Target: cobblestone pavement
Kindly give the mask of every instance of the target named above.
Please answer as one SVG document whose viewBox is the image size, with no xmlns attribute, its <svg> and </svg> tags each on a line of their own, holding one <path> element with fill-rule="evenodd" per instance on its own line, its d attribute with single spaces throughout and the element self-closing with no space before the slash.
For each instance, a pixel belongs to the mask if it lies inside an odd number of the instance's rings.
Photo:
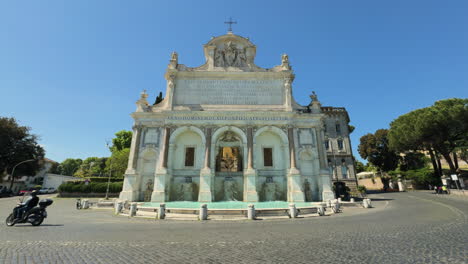
<svg viewBox="0 0 468 264">
<path fill-rule="evenodd" d="M 344 213 L 332 216 L 301 219 L 256 221 L 178 221 L 135 219 L 112 215 L 111 211 L 95 210 L 74 210 L 74 199 L 55 199 L 55 203 L 48 209 L 49 215 L 42 226 L 20 225 L 11 228 L 0 224 L 0 263 L 194 263 L 400 263 L 468 263 L 468 201 L 449 199 L 425 192 L 380 194 L 373 196 L 375 209 L 354 209 L 344 208 Z M 5 219 L 17 200 L 3 197 L 0 201 L 0 219 Z"/>
</svg>

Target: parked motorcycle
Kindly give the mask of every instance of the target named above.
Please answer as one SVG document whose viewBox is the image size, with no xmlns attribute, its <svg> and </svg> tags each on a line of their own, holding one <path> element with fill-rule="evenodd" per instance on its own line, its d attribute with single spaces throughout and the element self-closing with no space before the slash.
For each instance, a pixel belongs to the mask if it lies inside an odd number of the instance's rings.
<svg viewBox="0 0 468 264">
<path fill-rule="evenodd" d="M 18 223 L 30 223 L 34 226 L 39 226 L 47 216 L 47 214 L 46 207 L 50 206 L 53 202 L 53 200 L 49 199 L 43 199 L 39 201 L 38 206 L 34 207 L 28 211 L 24 213 L 24 214 L 21 219 L 15 219 L 14 213 L 12 213 L 7 217 L 6 222 L 7 226 L 13 226 Z M 22 204 L 17 205 L 15 209 L 22 206 Z"/>
</svg>

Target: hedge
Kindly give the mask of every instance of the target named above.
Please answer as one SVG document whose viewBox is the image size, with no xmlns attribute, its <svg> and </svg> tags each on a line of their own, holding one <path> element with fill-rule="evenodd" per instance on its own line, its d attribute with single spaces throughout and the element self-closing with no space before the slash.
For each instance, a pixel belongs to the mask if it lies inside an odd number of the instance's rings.
<svg viewBox="0 0 468 264">
<path fill-rule="evenodd" d="M 91 182 L 86 185 L 84 182 L 67 182 L 62 184 L 61 184 L 58 189 L 59 192 L 66 192 L 71 193 L 75 192 L 80 193 L 105 193 L 107 189 L 107 183 L 101 182 L 103 183 L 97 182 Z M 111 182 L 109 186 L 109 192 L 112 193 L 116 193 L 121 192 L 123 185 L 123 181 L 119 182 Z"/>
<path fill-rule="evenodd" d="M 107 183 L 108 181 L 108 177 L 88 177 L 85 179 L 87 179 L 91 182 L 95 182 L 95 183 L 99 182 L 99 183 L 103 182 Z M 124 177 L 111 177 L 110 180 L 112 182 L 120 182 L 124 180 Z"/>
</svg>

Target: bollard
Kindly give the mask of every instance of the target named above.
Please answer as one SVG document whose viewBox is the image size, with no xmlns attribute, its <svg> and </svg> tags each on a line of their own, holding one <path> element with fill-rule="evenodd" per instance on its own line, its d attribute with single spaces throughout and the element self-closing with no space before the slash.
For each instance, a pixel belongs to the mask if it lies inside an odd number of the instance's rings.
<svg viewBox="0 0 468 264">
<path fill-rule="evenodd" d="M 115 202 L 114 204 L 115 214 L 120 214 L 122 212 L 123 204 L 122 202 Z"/>
<path fill-rule="evenodd" d="M 255 210 L 254 204 L 249 204 L 248 207 L 247 214 L 247 218 L 250 220 L 254 220 L 256 219 Z"/>
<path fill-rule="evenodd" d="M 158 210 L 157 215 L 157 219 L 165 219 L 165 203 L 161 203 Z"/>
<path fill-rule="evenodd" d="M 355 202 L 355 198 L 350 198 L 350 202 L 353 203 Z"/>
<path fill-rule="evenodd" d="M 87 199 L 83 199 L 85 200 L 82 200 L 82 209 L 89 209 L 89 201 Z"/>
<path fill-rule="evenodd" d="M 333 212 L 333 213 L 337 213 L 337 205 L 336 207 L 337 203 L 332 203 L 331 208 Z"/>
<path fill-rule="evenodd" d="M 337 199 L 337 202 L 340 203 L 342 202 L 342 198 L 341 197 Z"/>
<path fill-rule="evenodd" d="M 317 212 L 319 216 L 324 216 L 325 214 L 325 207 L 322 203 L 321 205 L 317 206 Z"/>
<path fill-rule="evenodd" d="M 208 215 L 207 210 L 207 204 L 202 204 L 200 207 L 199 216 L 199 220 L 207 220 Z"/>
<path fill-rule="evenodd" d="M 132 202 L 130 205 L 130 217 L 132 217 L 136 216 L 137 208 L 137 204 L 136 202 Z"/>
<path fill-rule="evenodd" d="M 289 203 L 289 214 L 290 218 L 297 218 L 298 214 L 297 208 L 296 208 L 295 204 L 291 203 L 290 205 Z"/>
<path fill-rule="evenodd" d="M 329 207 L 330 208 L 332 203 L 331 200 L 327 200 L 326 203 L 328 208 Z"/>
<path fill-rule="evenodd" d="M 372 207 L 371 202 L 371 200 L 369 199 L 363 199 L 363 207 L 366 208 L 370 208 Z"/>
</svg>

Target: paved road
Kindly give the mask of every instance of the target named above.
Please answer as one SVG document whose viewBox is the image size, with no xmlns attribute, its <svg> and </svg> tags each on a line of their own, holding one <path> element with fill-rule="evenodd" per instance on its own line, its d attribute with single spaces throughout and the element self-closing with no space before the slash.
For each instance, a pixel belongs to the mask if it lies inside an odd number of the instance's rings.
<svg viewBox="0 0 468 264">
<path fill-rule="evenodd" d="M 0 226 L 0 263 L 207 263 L 412 263 L 468 263 L 468 201 L 420 192 L 378 194 L 381 200 L 374 203 L 376 208 L 367 210 L 361 209 L 351 212 L 347 209 L 340 215 L 292 220 L 249 221 L 215 221 L 197 222 L 133 219 L 114 216 L 109 211 L 87 210 L 75 211 L 73 199 L 57 199 L 48 211 L 49 217 L 42 226 L 19 225 L 14 227 Z M 16 200 L 0 198 L 0 219 L 5 219 Z"/>
</svg>

